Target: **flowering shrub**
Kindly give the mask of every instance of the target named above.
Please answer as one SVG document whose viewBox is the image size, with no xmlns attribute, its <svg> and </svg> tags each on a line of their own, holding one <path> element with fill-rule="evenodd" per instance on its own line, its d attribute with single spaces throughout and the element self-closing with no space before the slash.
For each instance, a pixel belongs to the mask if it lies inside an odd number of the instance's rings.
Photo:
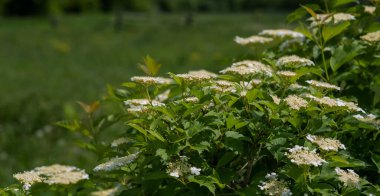
<svg viewBox="0 0 380 196">
<path fill-rule="evenodd" d="M 331 5 L 334 11 L 323 14 L 319 7 L 314 5 L 303 7 L 290 15 L 290 19 L 300 19 L 310 12 L 309 27 L 302 25 L 297 32 L 289 30 L 265 30 L 258 34 L 247 38 L 235 37 L 238 44 L 264 48 L 261 59 L 237 61 L 217 74 L 202 70 L 179 74 L 169 73 L 170 78 L 155 77 L 160 67 L 153 59 L 147 57 L 142 68 L 149 76 L 134 76 L 119 89 L 109 89 L 109 98 L 101 104 L 106 108 L 109 99 L 120 106 L 119 110 L 99 115 L 99 101 L 89 105 L 80 103 L 88 117 L 82 120 L 60 122 L 59 125 L 80 133 L 88 139 L 81 145 L 94 152 L 101 158 L 88 177 L 84 171 L 72 168 L 45 173 L 40 168 L 14 175 L 21 184 L 3 189 L 4 193 L 14 194 L 33 193 L 47 187 L 40 184 L 60 184 L 53 190 L 71 194 L 114 195 L 118 194 L 135 195 L 224 195 L 301 195 L 305 194 L 322 195 L 380 195 L 379 177 L 380 165 L 380 154 L 377 145 L 380 122 L 374 114 L 369 114 L 350 97 L 345 96 L 345 91 L 360 85 L 365 89 L 372 89 L 372 83 L 365 80 L 378 73 L 379 49 L 378 23 L 373 22 L 378 9 L 358 4 L 345 6 L 352 1 L 337 1 Z M 111 125 L 123 131 L 118 137 L 108 132 Z M 362 78 L 362 73 L 369 74 Z"/>
</svg>

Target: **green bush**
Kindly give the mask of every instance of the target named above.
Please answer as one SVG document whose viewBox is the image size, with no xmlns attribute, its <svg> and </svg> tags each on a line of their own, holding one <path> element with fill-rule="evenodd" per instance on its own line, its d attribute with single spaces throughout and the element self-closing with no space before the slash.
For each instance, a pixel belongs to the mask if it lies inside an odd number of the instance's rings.
<svg viewBox="0 0 380 196">
<path fill-rule="evenodd" d="M 136 76 L 117 90 L 109 86 L 108 98 L 91 104 L 79 103 L 85 112 L 83 119 L 59 122 L 58 125 L 83 135 L 83 142 L 79 144 L 99 156 L 99 163 L 89 174 L 75 167 L 58 165 L 40 167 L 13 176 L 21 183 L 4 189 L 3 194 L 39 194 L 48 192 L 52 194 L 105 195 L 123 194 L 128 195 L 294 195 L 379 195 L 380 152 L 377 146 L 380 122 L 375 115 L 365 111 L 378 112 L 375 107 L 378 102 L 379 73 L 380 25 L 375 19 L 379 12 L 379 7 L 366 7 L 355 1 L 338 0 L 327 2 L 323 11 L 318 5 L 306 5 L 289 15 L 289 21 L 301 20 L 311 14 L 310 18 L 295 31 L 287 30 L 265 30 L 248 38 L 235 37 L 237 44 L 253 46 L 257 58 L 262 61 L 249 60 L 239 61 L 220 71 L 220 75 L 203 70 L 180 74 L 169 73 L 170 78 L 156 77 L 161 65 L 148 56 L 140 67 L 149 76 Z M 364 92 L 370 103 L 362 103 L 364 110 L 355 101 L 363 101 L 361 96 Z M 357 88 L 364 91 L 350 90 Z"/>
</svg>

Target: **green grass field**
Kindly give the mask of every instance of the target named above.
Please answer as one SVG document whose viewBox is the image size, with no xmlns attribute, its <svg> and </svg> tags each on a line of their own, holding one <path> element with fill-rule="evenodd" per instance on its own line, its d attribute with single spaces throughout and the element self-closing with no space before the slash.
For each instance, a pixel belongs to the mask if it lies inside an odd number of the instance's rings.
<svg viewBox="0 0 380 196">
<path fill-rule="evenodd" d="M 80 110 L 75 101 L 90 102 L 99 98 L 106 92 L 106 83 L 116 86 L 134 76 L 143 74 L 137 67 L 144 56 L 149 55 L 162 64 L 161 75 L 171 72 L 178 73 L 196 69 L 205 69 L 216 71 L 236 60 L 247 58 L 256 51 L 236 45 L 232 39 L 237 35 L 248 36 L 266 28 L 288 27 L 285 20 L 286 13 L 271 13 L 195 15 L 193 26 L 183 26 L 183 15 L 137 14 L 126 14 L 123 31 L 117 32 L 113 29 L 111 15 L 66 16 L 61 18 L 59 28 L 51 28 L 48 20 L 43 18 L 23 19 L 0 19 L 0 93 L 0 166 L 0 186 L 2 187 L 12 182 L 12 174 L 24 170 L 37 166 L 54 163 L 73 164 L 86 169 L 92 168 L 94 158 L 75 146 L 75 136 L 71 136 L 63 130 L 53 126 L 54 122 L 66 117 L 72 109 Z"/>
</svg>

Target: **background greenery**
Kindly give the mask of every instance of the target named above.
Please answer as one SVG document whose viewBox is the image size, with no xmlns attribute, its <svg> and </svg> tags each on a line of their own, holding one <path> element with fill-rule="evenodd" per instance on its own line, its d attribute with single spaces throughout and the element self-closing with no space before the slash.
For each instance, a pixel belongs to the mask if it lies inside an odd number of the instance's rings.
<svg viewBox="0 0 380 196">
<path fill-rule="evenodd" d="M 74 118 L 79 107 L 75 101 L 91 102 L 101 97 L 97 92 L 106 92 L 106 83 L 116 86 L 133 76 L 144 74 L 136 68 L 145 55 L 150 55 L 162 64 L 161 76 L 169 71 L 179 73 L 189 70 L 205 68 L 212 71 L 217 71 L 227 66 L 236 59 L 249 58 L 255 51 L 237 45 L 232 41 L 236 35 L 247 36 L 254 34 L 263 29 L 286 27 L 285 12 L 264 12 L 256 11 L 251 13 L 217 14 L 195 14 L 193 26 L 184 25 L 185 13 L 160 14 L 159 12 L 124 14 L 124 21 L 122 31 L 115 31 L 113 27 L 113 14 L 88 13 L 84 15 L 68 15 L 61 17 L 59 26 L 52 28 L 48 19 L 43 17 L 25 18 L 0 18 L 0 93 L 0 159 L 0 187 L 6 186 L 12 182 L 12 174 L 21 171 L 28 170 L 36 166 L 58 163 L 74 165 L 87 169 L 93 168 L 94 157 L 81 151 L 76 145 L 77 137 L 54 126 L 54 122 L 63 119 Z"/>
</svg>

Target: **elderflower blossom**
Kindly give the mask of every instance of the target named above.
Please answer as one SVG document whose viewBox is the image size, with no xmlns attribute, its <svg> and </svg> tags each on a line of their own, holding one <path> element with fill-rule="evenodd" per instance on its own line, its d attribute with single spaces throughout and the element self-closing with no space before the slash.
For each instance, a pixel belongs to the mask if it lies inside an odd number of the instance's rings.
<svg viewBox="0 0 380 196">
<path fill-rule="evenodd" d="M 256 44 L 263 44 L 268 43 L 273 41 L 273 39 L 271 38 L 264 37 L 260 36 L 256 36 L 254 35 L 246 38 L 244 38 L 237 36 L 236 36 L 234 40 L 237 44 L 241 45 Z"/>
<path fill-rule="evenodd" d="M 308 19 L 312 23 L 310 24 L 312 27 L 322 24 L 329 24 L 327 23 L 333 22 L 333 24 L 337 24 L 342 22 L 356 20 L 355 16 L 352 15 L 347 13 L 337 13 L 333 14 L 318 14 L 317 13 L 316 18 L 312 17 Z"/>
<path fill-rule="evenodd" d="M 301 33 L 286 29 L 267 29 L 269 30 L 264 30 L 259 33 L 259 35 L 274 37 L 280 38 L 284 38 L 288 37 L 293 38 L 304 38 L 304 35 Z"/>
<path fill-rule="evenodd" d="M 333 108 L 334 107 L 339 108 L 343 108 L 347 110 L 348 111 L 353 111 L 365 113 L 365 111 L 356 104 L 352 102 L 347 102 L 340 99 L 334 99 L 329 97 L 325 97 L 319 98 L 309 94 L 304 95 L 322 106 Z"/>
<path fill-rule="evenodd" d="M 316 87 L 323 89 L 328 89 L 339 90 L 337 91 L 341 90 L 341 88 L 335 85 L 330 84 L 325 82 L 323 82 L 312 80 L 308 80 L 305 82 L 311 85 L 311 86 Z"/>
<path fill-rule="evenodd" d="M 138 154 L 132 154 L 127 156 L 110 159 L 110 160 L 97 166 L 93 169 L 96 172 L 103 171 L 108 172 L 114 170 L 120 169 L 120 168 L 133 162 L 137 158 Z"/>
<path fill-rule="evenodd" d="M 295 72 L 289 71 L 279 71 L 278 70 L 277 75 L 287 78 L 291 78 L 297 75 Z"/>
<path fill-rule="evenodd" d="M 220 71 L 220 73 L 224 74 L 228 73 L 240 75 L 244 76 L 247 75 L 261 74 L 262 73 L 266 75 L 271 76 L 272 74 L 272 70 L 269 66 L 257 61 L 245 60 L 246 61 L 242 61 L 234 63 L 229 67 L 225 69 Z"/>
<path fill-rule="evenodd" d="M 150 105 L 156 107 L 161 106 L 165 106 L 165 104 L 155 100 L 151 100 L 151 101 L 147 99 L 130 99 L 132 100 L 128 100 L 124 101 L 124 104 L 131 107 L 140 106 L 145 106 Z"/>
<path fill-rule="evenodd" d="M 303 108 L 307 107 L 308 103 L 307 101 L 300 97 L 296 95 L 290 95 L 284 99 L 288 106 L 293 109 L 296 110 L 301 110 L 299 109 Z"/>
<path fill-rule="evenodd" d="M 190 173 L 194 175 L 200 175 L 200 173 L 201 169 L 196 167 L 191 167 L 190 169 Z"/>
<path fill-rule="evenodd" d="M 338 177 L 338 179 L 342 182 L 344 186 L 349 187 L 359 187 L 360 179 L 359 175 L 354 172 L 353 170 L 349 169 L 345 170 L 347 171 L 341 169 L 337 167 L 336 169 L 335 167 L 335 172 L 337 173 Z"/>
<path fill-rule="evenodd" d="M 281 67 L 282 66 L 292 66 L 296 67 L 301 66 L 314 66 L 315 64 L 311 60 L 304 58 L 302 58 L 296 55 L 293 55 L 289 56 L 284 56 L 278 59 L 276 63 L 276 65 Z"/>
<path fill-rule="evenodd" d="M 369 42 L 379 42 L 380 40 L 380 31 L 374 31 L 376 32 L 371 32 L 364 35 L 360 37 L 363 40 Z"/>
<path fill-rule="evenodd" d="M 316 150 L 312 150 L 312 151 L 307 147 L 299 146 L 297 145 L 289 149 L 289 154 L 287 151 L 285 154 L 290 160 L 291 162 L 296 164 L 299 165 L 308 165 L 319 166 L 323 164 L 323 163 L 327 163 L 326 161 L 319 156 L 320 155 L 316 153 Z"/>
<path fill-rule="evenodd" d="M 135 76 L 131 78 L 131 81 L 139 83 L 145 85 L 152 85 L 156 84 L 165 85 L 170 84 L 172 83 L 172 79 L 165 78 L 159 77 L 141 76 Z"/>
<path fill-rule="evenodd" d="M 271 173 L 266 175 L 265 178 L 268 180 L 264 182 L 257 186 L 267 195 L 274 196 L 291 196 L 292 194 L 292 193 L 288 187 L 288 183 L 285 181 L 281 179 L 282 180 L 279 180 L 277 174 L 273 172 Z"/>
<path fill-rule="evenodd" d="M 199 99 L 196 97 L 188 97 L 184 99 L 185 102 L 190 103 L 195 103 L 199 102 Z"/>
<path fill-rule="evenodd" d="M 33 171 L 29 171 L 21 173 L 14 174 L 13 177 L 19 181 L 23 184 L 23 189 L 25 190 L 29 190 L 31 186 L 35 183 L 39 183 L 43 182 L 44 178 L 39 175 L 40 174 L 36 172 L 32 170 Z"/>
<path fill-rule="evenodd" d="M 128 143 L 128 139 L 124 137 L 122 137 L 117 139 L 116 139 L 112 141 L 111 146 L 112 147 L 114 148 L 120 146 L 120 145 Z"/>
<path fill-rule="evenodd" d="M 211 80 L 213 78 L 217 77 L 217 74 L 215 74 L 211 72 L 204 70 L 200 70 L 196 71 L 189 71 L 188 73 L 184 74 L 176 74 L 177 77 L 182 79 L 187 82 L 201 82 Z"/>
<path fill-rule="evenodd" d="M 340 149 L 346 149 L 345 145 L 340 142 L 339 140 L 328 138 L 324 138 L 320 136 L 317 136 L 308 134 L 306 137 L 308 140 L 315 144 L 316 144 L 322 149 L 326 151 L 337 151 Z"/>
<path fill-rule="evenodd" d="M 376 116 L 372 114 L 364 115 L 357 114 L 353 116 L 355 118 L 360 121 L 368 123 L 379 124 L 380 124 L 380 120 L 376 120 Z"/>
<path fill-rule="evenodd" d="M 308 89 L 308 87 L 300 85 L 297 83 L 293 84 L 292 83 L 289 87 L 289 88 L 294 90 L 299 89 Z"/>
<path fill-rule="evenodd" d="M 364 12 L 369 14 L 374 15 L 376 10 L 376 7 L 374 6 L 363 6 L 364 8 Z"/>
<path fill-rule="evenodd" d="M 169 98 L 170 90 L 167 90 L 162 93 L 156 96 L 156 100 L 160 101 L 161 102 L 162 102 L 168 99 Z"/>
<path fill-rule="evenodd" d="M 45 183 L 50 185 L 55 184 L 64 184 L 62 185 L 74 184 L 82 180 L 89 179 L 89 175 L 84 171 L 72 166 L 68 166 L 56 164 L 55 165 L 38 167 L 32 170 L 21 173 L 15 174 L 14 177 L 23 184 L 24 190 L 29 190 L 31 186 L 35 183 Z"/>
<path fill-rule="evenodd" d="M 184 156 L 180 156 L 180 158 L 175 161 L 171 162 L 168 163 L 167 167 L 167 171 L 168 175 L 169 175 L 176 178 L 182 177 L 188 175 L 200 175 L 201 169 L 193 166 L 186 161 L 188 161 L 188 157 Z"/>
<path fill-rule="evenodd" d="M 278 96 L 274 95 L 270 95 L 273 100 L 274 103 L 278 105 L 280 104 L 281 100 Z"/>
</svg>

